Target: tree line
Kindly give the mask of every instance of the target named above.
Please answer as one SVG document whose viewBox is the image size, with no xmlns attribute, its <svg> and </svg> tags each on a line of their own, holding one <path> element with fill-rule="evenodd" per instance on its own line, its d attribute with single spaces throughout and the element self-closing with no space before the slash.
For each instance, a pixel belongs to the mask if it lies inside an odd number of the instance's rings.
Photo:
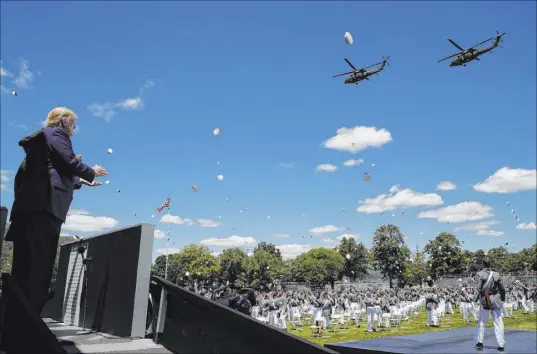
<svg viewBox="0 0 537 354">
<path fill-rule="evenodd" d="M 507 247 L 492 248 L 487 251 L 479 250 L 474 252 L 464 249 L 463 243 L 454 235 L 444 231 L 428 242 L 424 248 L 411 250 L 407 245 L 406 238 L 396 225 L 388 224 L 377 228 L 374 235 L 372 248 L 367 249 L 363 243 L 350 238 L 343 238 L 339 244 L 333 248 L 314 248 L 291 260 L 283 258 L 279 249 L 271 243 L 261 242 L 255 248 L 251 256 L 239 248 L 228 248 L 215 258 L 207 247 L 193 244 L 186 245 L 180 252 L 168 255 L 168 274 L 167 279 L 182 286 L 191 286 L 196 282 L 201 285 L 211 286 L 215 283 L 221 284 L 229 282 L 232 287 L 238 288 L 247 286 L 263 290 L 285 282 L 308 282 L 312 284 L 333 284 L 345 277 L 352 282 L 366 279 L 372 270 L 380 271 L 383 278 L 389 282 L 390 286 L 423 285 L 429 277 L 434 281 L 448 275 L 473 274 L 482 268 L 483 259 L 487 257 L 491 260 L 492 268 L 503 273 L 530 270 L 537 271 L 537 244 L 515 253 L 509 252 Z M 10 272 L 12 257 L 12 242 L 3 242 L 1 272 Z M 162 254 L 155 261 L 152 267 L 152 274 L 164 278 L 166 257 Z M 57 256 L 53 274 L 53 283 L 56 277 L 60 246 L 76 239 L 72 237 L 60 237 Z"/>
<path fill-rule="evenodd" d="M 168 255 L 168 280 L 182 286 L 192 286 L 196 282 L 199 286 L 227 283 L 236 288 L 246 286 L 264 290 L 285 282 L 308 282 L 312 284 L 333 284 L 345 277 L 351 281 L 359 281 L 367 278 L 371 270 L 378 270 L 391 287 L 396 285 L 400 287 L 422 285 L 429 279 L 435 281 L 446 275 L 473 274 L 483 268 L 483 258 L 488 257 L 491 261 L 494 269 L 504 273 L 525 270 L 537 270 L 537 244 L 513 254 L 505 247 L 492 248 L 487 252 L 480 250 L 474 252 L 464 249 L 463 244 L 455 235 L 445 232 L 440 233 L 422 249 L 417 248 L 413 251 L 406 245 L 406 238 L 396 225 L 382 225 L 376 229 L 371 249 L 367 249 L 363 243 L 357 242 L 352 238 L 343 238 L 340 243 L 332 249 L 324 248 L 314 248 L 292 260 L 283 259 L 277 247 L 270 243 L 262 242 L 257 245 L 251 256 L 239 248 L 226 248 L 218 257 L 213 256 L 207 247 L 193 244 L 186 245 L 180 252 Z M 166 256 L 162 255 L 156 258 L 151 274 L 164 277 L 165 272 Z"/>
</svg>

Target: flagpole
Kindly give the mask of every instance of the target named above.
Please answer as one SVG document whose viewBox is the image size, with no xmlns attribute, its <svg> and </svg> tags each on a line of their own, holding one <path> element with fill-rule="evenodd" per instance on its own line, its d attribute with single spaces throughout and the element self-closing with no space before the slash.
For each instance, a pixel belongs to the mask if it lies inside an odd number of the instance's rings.
<svg viewBox="0 0 537 354">
<path fill-rule="evenodd" d="M 169 218 L 168 219 L 168 228 L 166 236 L 166 251 L 165 270 L 165 279 L 168 280 L 167 278 L 168 272 L 168 266 L 169 246 L 169 239 L 171 220 L 171 205 L 172 207 L 171 198 L 171 192 L 168 196 L 169 201 L 168 214 Z"/>
</svg>

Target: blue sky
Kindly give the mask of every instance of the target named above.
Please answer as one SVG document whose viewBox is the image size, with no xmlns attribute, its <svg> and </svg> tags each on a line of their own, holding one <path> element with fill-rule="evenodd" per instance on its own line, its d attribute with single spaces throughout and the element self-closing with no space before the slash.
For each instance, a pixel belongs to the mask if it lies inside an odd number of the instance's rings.
<svg viewBox="0 0 537 354">
<path fill-rule="evenodd" d="M 1 4 L 1 44 L 2 62 L 1 131 L 2 205 L 12 206 L 12 176 L 24 155 L 16 141 L 39 128 L 50 108 L 65 105 L 78 113 L 80 130 L 73 138 L 75 149 L 89 165 L 98 164 L 108 168 L 110 185 L 78 191 L 72 205 L 74 214 L 64 228 L 64 233 L 85 235 L 142 222 L 156 223 L 156 229 L 168 230 L 154 211 L 171 191 L 173 203 L 172 215 L 191 220 L 192 225 L 171 223 L 169 248 L 179 248 L 191 242 L 210 244 L 215 252 L 223 249 L 212 244 L 239 244 L 251 251 L 253 240 L 273 242 L 289 257 L 313 247 L 328 246 L 343 234 L 353 234 L 370 247 L 375 226 L 389 222 L 399 225 L 411 247 L 422 245 L 442 231 L 455 232 L 469 249 L 496 247 L 508 241 L 513 250 L 535 244 L 536 186 L 536 6 L 534 2 L 196 2 L 10 2 Z M 457 51 L 446 39 L 450 37 L 465 48 L 494 35 L 496 30 L 506 32 L 503 47 L 464 68 L 453 68 L 436 60 Z M 391 56 L 390 65 L 382 74 L 358 86 L 343 85 L 343 78 L 331 79 L 332 75 L 349 70 L 342 58 L 347 57 L 359 68 L 380 61 L 383 56 Z M 354 143 L 366 149 L 355 153 L 324 147 L 323 143 L 331 138 L 329 146 L 353 149 L 335 134 L 342 127 L 354 129 Z M 437 184 L 448 180 L 457 186 L 453 191 L 438 191 Z M 526 229 L 517 230 L 507 199 Z M 315 171 L 322 163 L 338 166 L 335 172 Z M 360 166 L 347 167 L 342 164 L 349 159 L 364 159 Z M 199 218 L 223 224 L 217 227 L 201 227 Z M 347 30 L 353 34 L 354 45 L 346 45 L 342 36 Z M 165 239 L 155 239 L 155 252 L 166 247 Z M 363 181 L 365 171 L 372 175 L 372 181 Z M 316 234 L 308 230 L 329 225 Z M 215 128 L 223 129 L 219 136 L 212 135 Z M 199 189 L 196 194 L 189 189 L 194 183 Z M 322 238 L 320 232 L 336 229 Z M 478 186 L 494 174 L 494 180 Z"/>
</svg>

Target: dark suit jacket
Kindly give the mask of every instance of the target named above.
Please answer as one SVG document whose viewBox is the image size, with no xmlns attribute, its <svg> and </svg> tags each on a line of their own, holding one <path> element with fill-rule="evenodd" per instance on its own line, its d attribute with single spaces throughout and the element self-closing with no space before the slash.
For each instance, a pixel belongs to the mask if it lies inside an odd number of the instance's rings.
<svg viewBox="0 0 537 354">
<path fill-rule="evenodd" d="M 91 167 L 79 161 L 74 153 L 71 140 L 66 130 L 58 127 L 46 127 L 22 139 L 18 144 L 24 149 L 26 156 L 19 168 L 15 177 L 15 196 L 10 219 L 11 221 L 19 215 L 23 215 L 46 212 L 65 222 L 68 211 L 73 198 L 73 190 L 80 188 L 79 177 L 91 182 L 95 179 L 95 173 Z"/>
</svg>

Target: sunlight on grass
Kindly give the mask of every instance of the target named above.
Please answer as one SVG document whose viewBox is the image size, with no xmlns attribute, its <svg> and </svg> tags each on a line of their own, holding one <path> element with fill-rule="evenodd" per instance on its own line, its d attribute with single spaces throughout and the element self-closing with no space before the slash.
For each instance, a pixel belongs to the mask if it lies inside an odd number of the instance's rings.
<svg viewBox="0 0 537 354">
<path fill-rule="evenodd" d="M 361 323 L 361 328 L 352 327 L 344 331 L 335 333 L 328 331 L 323 331 L 323 338 L 318 338 L 312 337 L 309 326 L 303 326 L 302 331 L 290 330 L 289 332 L 309 341 L 322 345 L 332 343 L 363 340 L 386 337 L 399 336 L 455 329 L 465 327 L 475 327 L 477 323 L 471 322 L 468 324 L 463 320 L 461 314 L 457 311 L 452 315 L 446 315 L 439 328 L 430 328 L 425 326 L 426 322 L 426 310 L 421 310 L 418 315 L 412 316 L 408 321 L 404 322 L 398 327 L 393 327 L 387 330 L 379 329 L 375 332 L 371 333 L 367 332 L 367 326 L 364 320 Z M 514 318 L 504 318 L 505 329 L 537 330 L 537 313 L 525 315 L 520 310 L 514 313 Z M 492 327 L 492 319 L 491 318 L 486 327 Z"/>
</svg>

